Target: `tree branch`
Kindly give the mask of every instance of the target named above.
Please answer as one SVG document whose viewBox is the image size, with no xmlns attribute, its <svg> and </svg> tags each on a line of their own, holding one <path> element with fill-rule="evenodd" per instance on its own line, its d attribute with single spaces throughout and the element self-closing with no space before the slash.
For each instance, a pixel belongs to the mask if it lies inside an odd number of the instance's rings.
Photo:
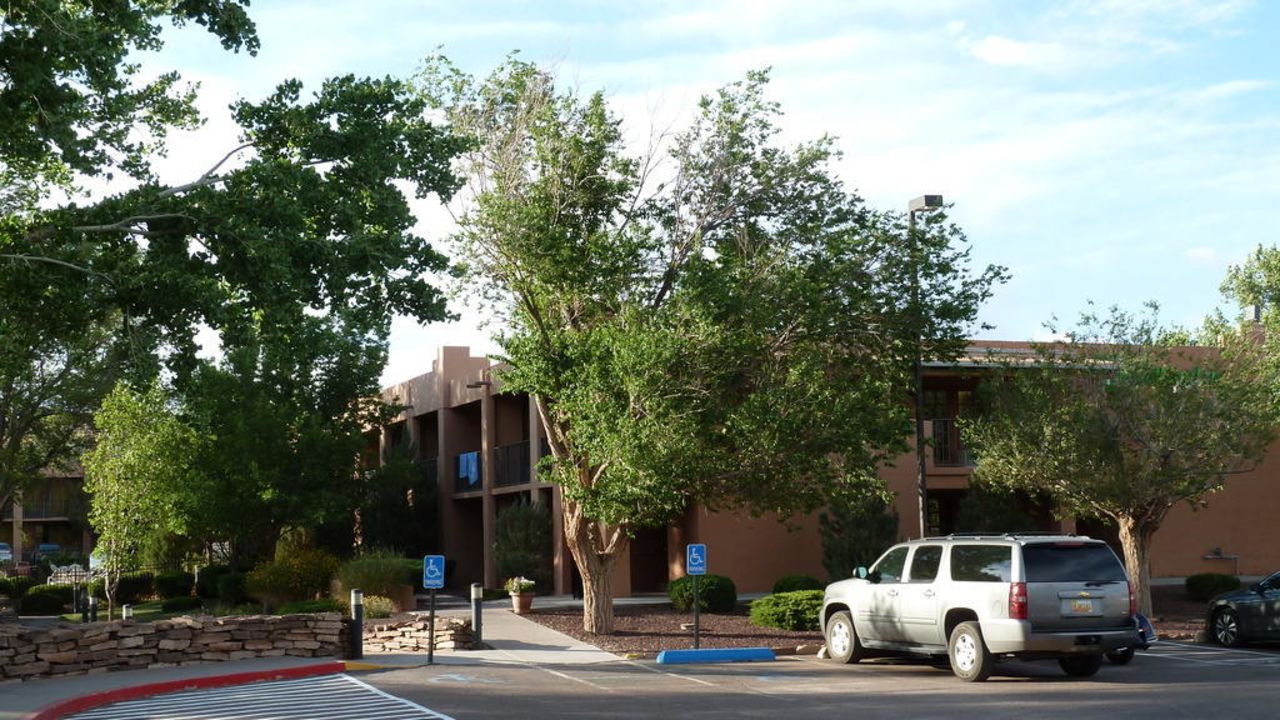
<svg viewBox="0 0 1280 720">
<path fill-rule="evenodd" d="M 212 167 L 193 182 L 167 189 L 159 194 L 159 198 L 168 198 L 203 186 L 221 182 L 224 178 L 212 175 L 232 157 L 241 151 L 254 146 L 253 142 L 247 142 L 233 149 Z"/>
</svg>

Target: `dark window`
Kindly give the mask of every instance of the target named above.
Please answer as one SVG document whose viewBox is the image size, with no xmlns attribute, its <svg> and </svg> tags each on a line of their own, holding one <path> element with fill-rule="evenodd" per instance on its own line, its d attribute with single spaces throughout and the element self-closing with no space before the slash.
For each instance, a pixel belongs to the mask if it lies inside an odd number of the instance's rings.
<svg viewBox="0 0 1280 720">
<path fill-rule="evenodd" d="M 1011 566 L 1012 550 L 1011 546 L 987 545 L 957 545 L 952 547 L 950 571 L 952 580 L 959 581 L 988 582 L 1009 582 L 1011 578 Z"/>
<path fill-rule="evenodd" d="M 1127 579 L 1123 568 L 1115 554 L 1105 544 L 1081 543 L 1042 543 L 1025 545 L 1023 551 L 1027 582 L 1102 582 L 1123 581 Z"/>
<path fill-rule="evenodd" d="M 910 582 L 931 582 L 936 579 L 942 556 L 942 546 L 929 545 L 917 547 L 912 557 L 910 573 Z"/>
<path fill-rule="evenodd" d="M 873 572 L 880 572 L 880 583 L 898 583 L 902 578 L 908 551 L 906 546 L 892 549 L 873 567 Z"/>
</svg>

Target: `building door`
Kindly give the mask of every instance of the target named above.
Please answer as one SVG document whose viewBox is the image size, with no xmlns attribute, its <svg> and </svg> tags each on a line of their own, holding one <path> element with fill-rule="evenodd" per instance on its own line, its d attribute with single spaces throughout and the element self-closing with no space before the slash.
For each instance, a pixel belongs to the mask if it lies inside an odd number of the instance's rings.
<svg viewBox="0 0 1280 720">
<path fill-rule="evenodd" d="M 654 528 L 638 528 L 630 545 L 630 569 L 632 593 L 655 593 L 665 591 L 668 579 L 667 528 L 663 526 Z"/>
</svg>

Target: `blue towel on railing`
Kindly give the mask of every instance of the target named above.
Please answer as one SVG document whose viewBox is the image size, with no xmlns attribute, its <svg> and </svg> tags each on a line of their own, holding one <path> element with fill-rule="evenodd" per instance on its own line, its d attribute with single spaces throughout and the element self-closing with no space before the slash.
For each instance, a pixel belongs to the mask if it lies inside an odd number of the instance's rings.
<svg viewBox="0 0 1280 720">
<path fill-rule="evenodd" d="M 480 483 L 479 454 L 476 450 L 472 452 L 464 453 L 458 455 L 458 478 L 466 480 L 468 485 L 476 485 Z"/>
</svg>

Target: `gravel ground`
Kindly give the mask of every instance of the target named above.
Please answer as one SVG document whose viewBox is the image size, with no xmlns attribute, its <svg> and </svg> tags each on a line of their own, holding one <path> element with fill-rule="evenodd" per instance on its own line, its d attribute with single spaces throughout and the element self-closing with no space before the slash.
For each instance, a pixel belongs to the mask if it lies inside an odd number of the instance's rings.
<svg viewBox="0 0 1280 720">
<path fill-rule="evenodd" d="M 662 649 L 692 648 L 692 631 L 682 629 L 680 624 L 693 622 L 691 613 L 678 613 L 668 606 L 656 605 L 615 607 L 616 634 L 609 636 L 589 635 L 583 631 L 581 610 L 570 608 L 538 609 L 535 601 L 534 611 L 527 618 L 613 653 L 653 657 Z M 763 646 L 785 651 L 804 646 L 815 648 L 824 642 L 820 632 L 793 632 L 750 625 L 746 605 L 740 605 L 734 614 L 702 614 L 700 620 L 700 645 L 707 648 Z M 1204 604 L 1187 598 L 1182 587 L 1153 587 L 1154 623 L 1160 638 L 1183 641 L 1196 641 L 1204 628 Z"/>
</svg>

